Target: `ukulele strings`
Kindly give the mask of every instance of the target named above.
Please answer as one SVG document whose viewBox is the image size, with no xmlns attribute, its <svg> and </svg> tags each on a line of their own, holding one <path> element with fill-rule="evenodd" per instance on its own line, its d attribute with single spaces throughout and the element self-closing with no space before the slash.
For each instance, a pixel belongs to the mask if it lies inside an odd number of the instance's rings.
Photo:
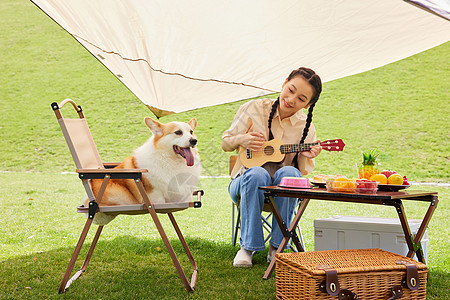
<svg viewBox="0 0 450 300">
<path fill-rule="evenodd" d="M 307 151 L 311 149 L 311 146 L 317 145 L 320 143 L 310 143 L 308 144 L 296 144 L 282 145 L 280 148 L 281 152 L 284 153 L 291 152 L 296 152 Z"/>
<path fill-rule="evenodd" d="M 283 154 L 306 151 L 310 150 L 312 146 L 322 144 L 322 146 L 325 142 L 320 143 L 316 142 L 315 143 L 295 144 L 285 144 L 280 146 L 279 151 Z M 263 156 L 271 156 L 276 152 L 274 147 L 271 145 L 267 145 L 260 151 L 251 151 L 246 148 L 246 153 L 247 159 Z M 332 147 L 339 151 L 339 146 L 328 145 L 328 146 L 324 145 L 324 149 L 331 151 Z M 332 141 L 325 141 L 329 144 L 338 144 L 337 140 Z"/>
</svg>

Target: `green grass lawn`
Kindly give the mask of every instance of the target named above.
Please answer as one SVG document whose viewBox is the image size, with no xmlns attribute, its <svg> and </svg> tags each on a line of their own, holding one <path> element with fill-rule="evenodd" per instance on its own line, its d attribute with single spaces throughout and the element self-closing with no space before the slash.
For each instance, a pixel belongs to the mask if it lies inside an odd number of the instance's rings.
<svg viewBox="0 0 450 300">
<path fill-rule="evenodd" d="M 17 173 L 0 173 L 0 202 L 5 209 L 0 210 L 0 299 L 46 299 L 50 298 L 79 299 L 83 298 L 134 299 L 170 298 L 195 299 L 275 299 L 275 277 L 263 281 L 262 276 L 268 265 L 265 261 L 267 250 L 256 254 L 254 258 L 255 267 L 240 269 L 232 267 L 232 260 L 238 248 L 231 245 L 231 204 L 226 191 L 227 179 L 201 179 L 200 187 L 206 191 L 202 208 L 183 211 L 175 214 L 199 267 L 199 277 L 195 293 L 187 294 L 149 215 L 144 215 L 129 217 L 121 216 L 105 227 L 92 259 L 85 274 L 72 285 L 64 295 L 58 295 L 57 290 L 85 220 L 84 216 L 74 211 L 83 196 L 83 189 L 76 175 L 19 172 Z M 427 287 L 427 299 L 446 299 L 450 284 L 449 272 L 450 260 L 448 253 L 450 231 L 448 225 L 450 189 L 444 188 L 420 187 L 420 189 L 438 191 L 441 200 L 429 227 L 428 256 L 429 279 Z M 307 250 L 314 250 L 314 239 L 313 220 L 317 218 L 327 218 L 334 215 L 348 215 L 396 217 L 395 209 L 390 207 L 311 201 L 301 222 L 302 230 Z M 189 262 L 185 257 L 166 216 L 161 215 L 162 222 L 186 271 L 189 272 Z M 423 217 L 428 206 L 424 203 L 405 201 L 405 209 L 409 219 L 419 219 Z M 92 232 L 86 241 L 88 246 L 93 236 Z M 81 266 L 81 257 L 75 269 Z"/>
<path fill-rule="evenodd" d="M 75 175 L 60 173 L 74 171 L 74 166 L 60 129 L 50 107 L 51 102 L 72 98 L 82 105 L 103 161 L 119 161 L 151 136 L 142 119 L 152 114 L 139 100 L 72 38 L 30 2 L 23 0 L 3 0 L 0 4 L 1 53 L 0 62 L 0 205 L 0 299 L 85 298 L 117 298 L 273 299 L 275 295 L 275 279 L 263 280 L 267 250 L 254 256 L 255 266 L 249 269 L 236 269 L 230 264 L 238 248 L 231 245 L 231 204 L 226 189 L 229 180 L 225 178 L 203 178 L 199 186 L 206 191 L 202 208 L 189 210 L 176 214 L 199 266 L 200 272 L 196 292 L 186 293 L 149 216 L 121 217 L 105 228 L 87 272 L 63 296 L 56 293 L 85 219 L 74 210 L 83 197 L 83 189 Z M 340 137 L 346 142 L 346 149 L 341 153 L 322 153 L 316 160 L 317 169 L 313 173 L 356 175 L 355 165 L 362 160 L 362 152 L 374 148 L 379 149 L 381 168 L 394 169 L 414 182 L 450 182 L 449 102 L 450 88 L 449 42 L 435 48 L 377 69 L 324 84 L 323 93 L 315 109 L 314 122 L 320 139 Z M 174 120 L 186 121 L 193 117 L 199 119 L 197 133 L 204 176 L 227 175 L 229 153 L 224 153 L 220 147 L 222 132 L 227 129 L 241 101 L 182 113 L 162 118 L 162 123 Z M 449 227 L 449 188 L 414 185 L 411 189 L 438 191 L 440 202 L 429 227 L 428 259 L 429 275 L 427 299 L 449 299 L 450 282 Z M 338 215 L 396 217 L 393 208 L 343 204 L 316 201 L 311 203 L 301 222 L 307 250 L 314 250 L 313 220 Z M 423 218 L 426 208 L 425 203 L 405 203 L 408 218 Z M 166 218 L 161 218 L 178 254 L 182 252 Z M 182 263 L 187 266 L 189 262 L 183 258 Z M 69 108 L 62 113 L 72 114 Z"/>
</svg>

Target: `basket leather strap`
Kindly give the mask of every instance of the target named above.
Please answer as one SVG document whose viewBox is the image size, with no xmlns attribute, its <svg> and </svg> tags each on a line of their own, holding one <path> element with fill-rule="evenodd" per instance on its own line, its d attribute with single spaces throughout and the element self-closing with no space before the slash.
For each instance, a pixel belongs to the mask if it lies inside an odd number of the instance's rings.
<svg viewBox="0 0 450 300">
<path fill-rule="evenodd" d="M 396 261 L 397 264 L 402 264 L 406 266 L 406 279 L 403 281 L 409 289 L 414 291 L 418 289 L 420 285 L 418 273 L 416 265 L 412 263 L 399 260 L 401 261 Z"/>
<path fill-rule="evenodd" d="M 357 295 L 351 291 L 347 289 L 343 289 L 339 292 L 338 299 L 341 300 L 358 300 L 357 297 Z"/>
<path fill-rule="evenodd" d="M 321 265 L 316 267 L 318 268 L 316 269 L 320 269 L 325 271 L 325 282 L 322 283 L 321 286 L 329 295 L 334 296 L 338 295 L 340 291 L 340 287 L 337 275 L 337 271 L 333 268 L 327 265 Z"/>
<path fill-rule="evenodd" d="M 393 300 L 401 298 L 403 295 L 403 293 L 402 286 L 398 285 L 393 287 L 390 289 L 390 293 L 391 297 L 387 299 L 389 300 Z"/>
<path fill-rule="evenodd" d="M 327 265 L 321 265 L 316 268 L 325 271 L 325 280 L 320 285 L 320 289 L 325 292 L 332 296 L 338 295 L 338 300 L 357 300 L 357 295 L 351 291 L 346 289 L 340 290 L 340 287 L 336 270 Z M 419 280 L 417 268 L 415 264 L 404 261 L 396 261 L 397 264 L 404 264 L 406 267 L 406 279 L 403 280 L 403 283 L 411 290 L 417 290 L 419 287 Z M 403 296 L 402 286 L 397 285 L 390 289 L 390 296 L 389 300 L 398 299 Z"/>
</svg>

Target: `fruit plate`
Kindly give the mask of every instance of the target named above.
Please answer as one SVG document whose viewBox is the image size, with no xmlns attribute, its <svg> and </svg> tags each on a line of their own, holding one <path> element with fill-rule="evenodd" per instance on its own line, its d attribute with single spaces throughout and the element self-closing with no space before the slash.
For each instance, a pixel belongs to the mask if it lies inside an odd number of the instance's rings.
<svg viewBox="0 0 450 300">
<path fill-rule="evenodd" d="M 318 187 L 326 187 L 326 182 L 317 182 L 311 181 L 311 184 Z"/>
<path fill-rule="evenodd" d="M 379 190 L 382 191 L 398 191 L 402 189 L 406 189 L 410 187 L 410 185 L 401 185 L 383 184 L 379 184 L 378 187 Z"/>
</svg>

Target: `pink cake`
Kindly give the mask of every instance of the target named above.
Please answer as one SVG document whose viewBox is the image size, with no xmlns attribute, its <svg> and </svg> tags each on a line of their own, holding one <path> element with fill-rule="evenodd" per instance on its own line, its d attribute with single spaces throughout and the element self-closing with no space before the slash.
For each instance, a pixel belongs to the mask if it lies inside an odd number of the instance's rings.
<svg viewBox="0 0 450 300">
<path fill-rule="evenodd" d="M 311 188 L 310 183 L 308 178 L 292 177 L 283 177 L 280 183 L 280 186 L 284 187 L 303 188 Z"/>
</svg>

